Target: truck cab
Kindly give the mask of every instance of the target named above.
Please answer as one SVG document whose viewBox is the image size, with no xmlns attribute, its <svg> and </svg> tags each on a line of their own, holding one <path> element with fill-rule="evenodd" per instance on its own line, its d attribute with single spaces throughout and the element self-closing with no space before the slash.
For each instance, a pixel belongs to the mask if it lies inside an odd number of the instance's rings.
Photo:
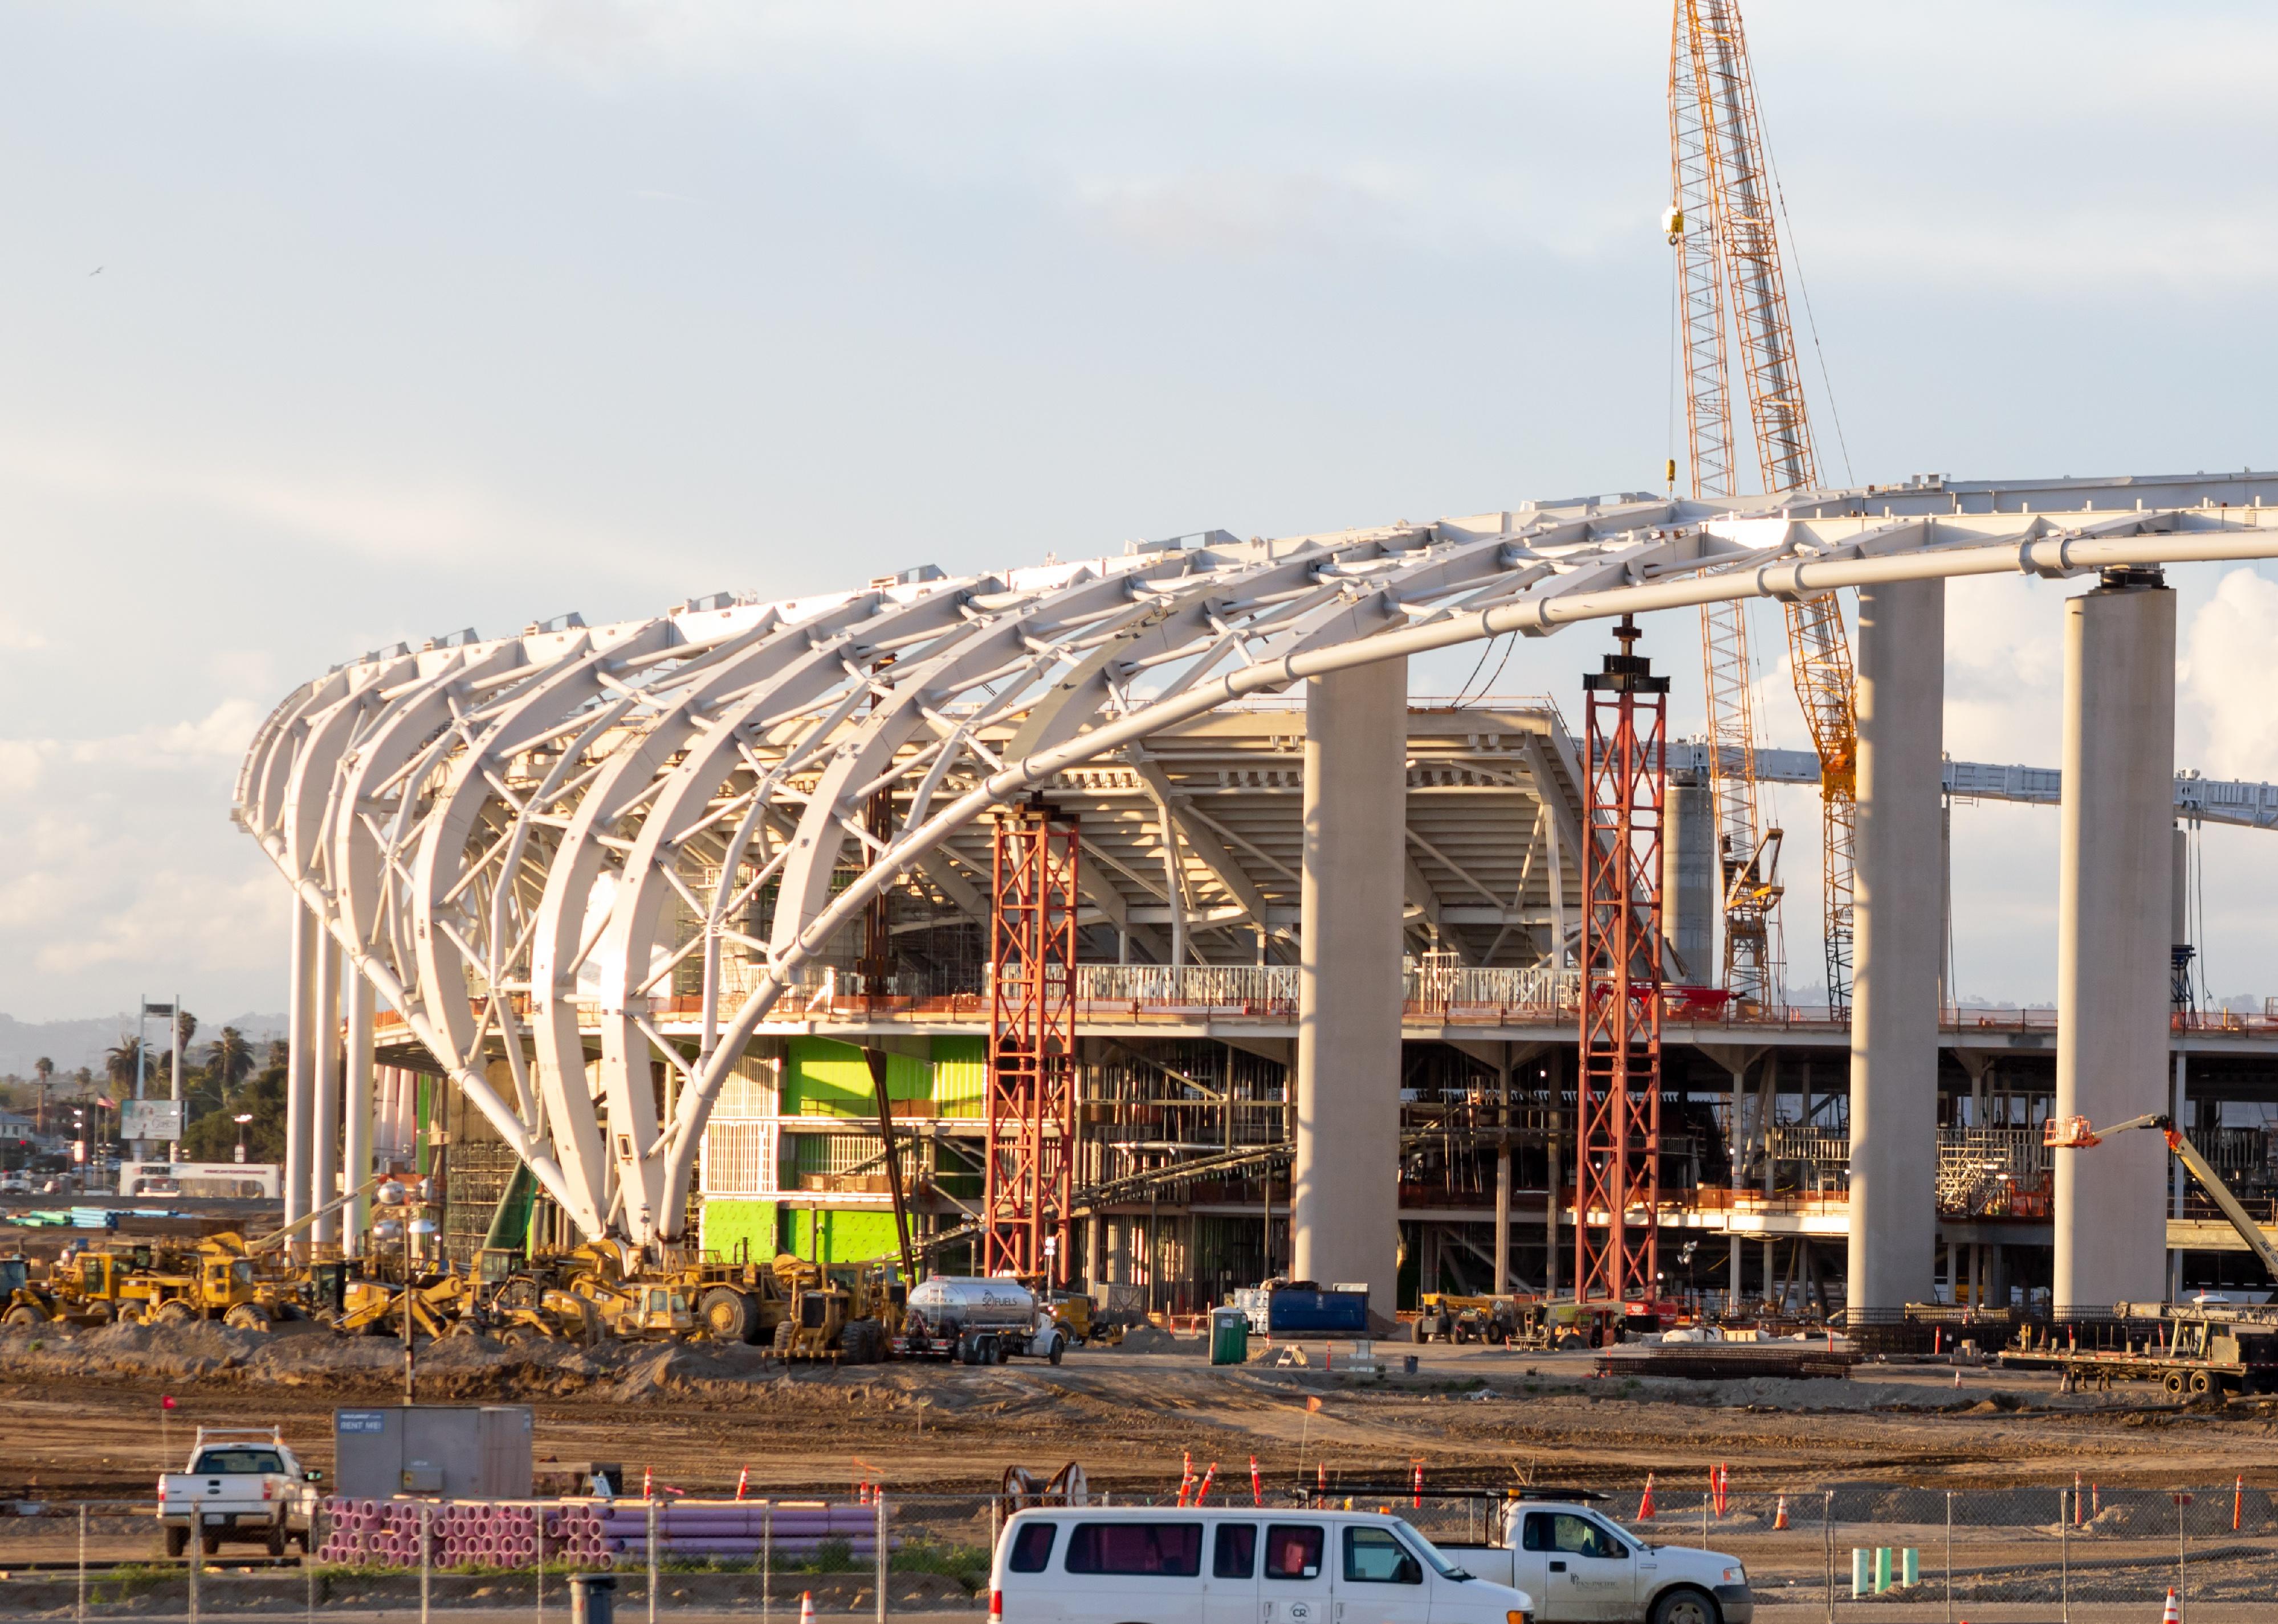
<svg viewBox="0 0 2278 1624">
<path fill-rule="evenodd" d="M 1474 1546 L 1450 1548 L 1449 1555 L 1478 1573 L 1525 1591 L 1536 1598 L 1539 1624 L 1752 1624 L 1754 1604 L 1744 1566 L 1738 1558 L 1698 1548 L 1649 1544 L 1579 1498 L 1513 1501 L 1506 1511 L 1504 1540 L 1493 1554 Z"/>
</svg>

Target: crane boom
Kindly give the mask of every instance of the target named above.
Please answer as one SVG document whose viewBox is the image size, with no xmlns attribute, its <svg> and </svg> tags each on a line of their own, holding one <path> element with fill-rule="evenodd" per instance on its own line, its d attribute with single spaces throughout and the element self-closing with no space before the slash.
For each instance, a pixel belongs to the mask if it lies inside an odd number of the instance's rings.
<svg viewBox="0 0 2278 1624">
<path fill-rule="evenodd" d="M 2052 1118 L 2045 1128 L 2045 1144 L 2052 1148 L 2090 1148 L 2114 1134 L 2138 1129 L 2156 1129 L 2161 1132 L 2170 1151 L 2209 1195 L 2252 1254 L 2260 1261 L 2274 1283 L 2278 1281 L 2278 1249 L 2211 1165 L 2168 1115 L 2151 1113 L 2098 1132 L 2085 1117 Z"/>
<path fill-rule="evenodd" d="M 1762 488 L 1769 493 L 1814 487 L 1819 479 L 1785 287 L 1771 183 L 1744 32 L 1736 0 L 1675 0 L 1670 83 L 1672 153 L 1671 243 L 1678 248 L 1680 320 L 1687 378 L 1688 446 L 1696 495 L 1730 495 L 1736 458 L 1725 341 L 1725 303 L 1731 309 Z M 1823 768 L 1823 935 L 1830 1006 L 1848 1007 L 1852 953 L 1856 739 L 1854 678 L 1840 604 L 1832 595 L 1785 605 L 1792 678 Z M 1753 790 L 1723 771 L 1728 750 L 1743 764 L 1753 752 L 1753 720 L 1744 697 L 1752 681 L 1743 621 L 1737 606 L 1703 608 L 1704 667 L 1726 879 L 1726 985 L 1739 995 L 1770 979 L 1768 923 L 1778 893 L 1769 873 L 1754 875 L 1753 903 L 1747 870 L 1760 845 Z"/>
</svg>

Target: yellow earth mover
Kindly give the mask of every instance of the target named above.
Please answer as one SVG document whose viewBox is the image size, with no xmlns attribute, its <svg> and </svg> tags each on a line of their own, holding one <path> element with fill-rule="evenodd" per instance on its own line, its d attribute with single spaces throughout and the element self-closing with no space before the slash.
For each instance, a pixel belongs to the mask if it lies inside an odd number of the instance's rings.
<svg viewBox="0 0 2278 1624">
<path fill-rule="evenodd" d="M 267 1330 L 272 1321 L 252 1260 L 243 1254 L 232 1237 L 201 1241 L 196 1250 L 149 1269 L 130 1273 L 118 1288 L 117 1316 L 120 1322 L 163 1325 L 187 1323 L 197 1319 L 216 1319 L 241 1329 Z"/>
<path fill-rule="evenodd" d="M 466 1280 L 452 1272 L 405 1288 L 386 1281 L 358 1279 L 348 1282 L 344 1292 L 345 1308 L 337 1323 L 342 1332 L 401 1337 L 403 1331 L 402 1314 L 409 1313 L 414 1330 L 437 1338 L 451 1334 L 461 1311 L 470 1300 Z"/>
<path fill-rule="evenodd" d="M 899 1323 L 898 1283 L 887 1283 L 877 1271 L 858 1270 L 851 1279 L 834 1279 L 817 1265 L 788 1254 L 776 1258 L 773 1269 L 783 1289 L 786 1310 L 771 1339 L 775 1352 L 784 1359 L 829 1360 L 844 1363 L 876 1363 L 886 1358 L 891 1338 L 888 1323 Z"/>
<path fill-rule="evenodd" d="M 0 1259 L 0 1323 L 10 1325 L 38 1325 L 59 1318 L 62 1308 L 48 1284 L 32 1276 L 29 1261 L 21 1254 Z"/>
</svg>

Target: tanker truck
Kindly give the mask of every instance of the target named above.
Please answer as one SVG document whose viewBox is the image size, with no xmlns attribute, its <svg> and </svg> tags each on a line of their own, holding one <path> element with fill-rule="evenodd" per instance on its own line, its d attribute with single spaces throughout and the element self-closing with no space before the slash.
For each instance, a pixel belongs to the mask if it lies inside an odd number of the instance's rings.
<svg viewBox="0 0 2278 1624">
<path fill-rule="evenodd" d="M 909 1290 L 900 1347 L 906 1356 L 952 1360 L 967 1364 L 996 1364 L 1013 1355 L 1042 1358 L 1059 1365 L 1071 1337 L 1030 1291 L 1013 1277 L 935 1276 Z"/>
</svg>

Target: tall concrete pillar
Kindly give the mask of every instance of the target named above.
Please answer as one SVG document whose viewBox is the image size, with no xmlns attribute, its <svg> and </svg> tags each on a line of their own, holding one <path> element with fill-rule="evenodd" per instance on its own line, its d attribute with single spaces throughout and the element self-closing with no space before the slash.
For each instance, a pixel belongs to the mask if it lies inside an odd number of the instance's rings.
<svg viewBox="0 0 2278 1624">
<path fill-rule="evenodd" d="M 1864 588 L 1859 592 L 1857 798 L 1854 987 L 1851 1035 L 1851 1125 L 1847 1305 L 1869 1315 L 1890 1314 L 1930 1296 L 1933 1277 L 1939 982 L 1944 926 L 1938 876 L 1941 853 L 1944 582 L 1929 580 Z"/>
<path fill-rule="evenodd" d="M 335 1199 L 340 1163 L 343 958 L 338 945 L 320 931 L 317 949 L 312 1048 L 316 1061 L 314 1081 L 310 1176 L 311 1208 L 319 1208 Z M 338 1212 L 317 1218 L 309 1238 L 318 1245 L 338 1242 L 341 1224 Z"/>
<path fill-rule="evenodd" d="M 1328 1284 L 1366 1282 L 1372 1315 L 1390 1322 L 1395 1311 L 1403 886 L 1405 867 L 1406 670 L 1393 660 L 1308 681 L 1301 888 L 1296 1115 L 1291 1196 L 1292 1276 Z"/>
<path fill-rule="evenodd" d="M 1715 986 L 1720 980 L 1722 968 L 1716 948 L 1719 883 L 1716 807 L 1711 787 L 1688 775 L 1672 777 L 1666 793 L 1667 836 L 1663 847 L 1664 931 L 1682 962 L 1685 980 L 1693 985 Z"/>
<path fill-rule="evenodd" d="M 342 1190 L 353 1191 L 371 1178 L 374 1166 L 376 1108 L 374 1054 L 375 990 L 364 975 L 349 970 L 345 1059 Z M 360 1254 L 369 1220 L 370 1197 L 354 1201 L 345 1211 L 341 1231 L 348 1254 Z"/>
<path fill-rule="evenodd" d="M 296 902 L 292 910 L 287 1014 L 287 1125 L 283 1187 L 283 1219 L 288 1224 L 306 1216 L 310 1209 L 310 1158 L 313 1140 L 314 1084 L 317 1068 L 315 1019 L 317 949 L 322 938 L 319 923 L 308 908 Z"/>
<path fill-rule="evenodd" d="M 2098 588 L 2067 601 L 2060 873 L 2056 1112 L 2102 1125 L 2162 1109 L 2168 1086 L 2175 605 L 2157 571 L 2112 570 Z M 2058 1313 L 2093 1313 L 2121 1301 L 2157 1300 L 2163 1293 L 2167 1151 L 2156 1134 L 2124 1134 L 2091 1150 L 2056 1153 L 2052 1304 Z"/>
</svg>

